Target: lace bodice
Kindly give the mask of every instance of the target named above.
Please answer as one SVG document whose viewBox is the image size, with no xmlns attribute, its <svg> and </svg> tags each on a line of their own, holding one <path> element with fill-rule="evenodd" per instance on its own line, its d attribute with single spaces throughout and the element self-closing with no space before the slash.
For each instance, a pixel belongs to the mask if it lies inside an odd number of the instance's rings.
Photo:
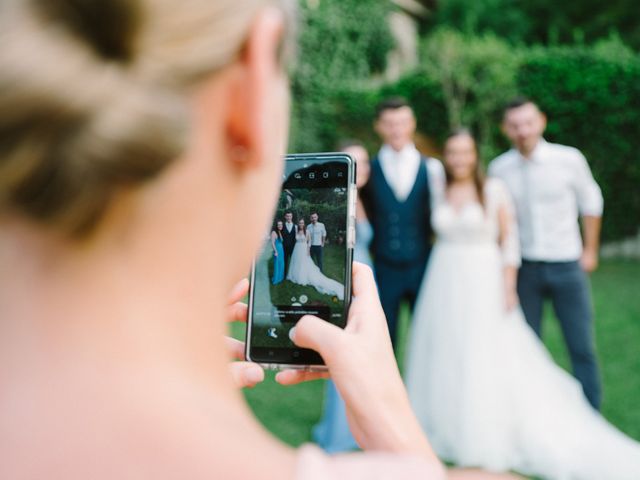
<svg viewBox="0 0 640 480">
<path fill-rule="evenodd" d="M 296 235 L 296 242 L 300 243 L 305 242 L 307 241 L 307 237 L 305 233 L 303 231 L 299 231 Z"/>
<path fill-rule="evenodd" d="M 501 244 L 502 255 L 505 263 L 511 265 L 520 265 L 520 255 L 519 242 L 513 206 L 510 196 L 505 186 L 500 180 L 492 178 L 487 180 L 484 191 L 485 199 L 484 207 L 476 202 L 466 204 L 458 211 L 442 197 L 438 203 L 432 214 L 432 224 L 439 243 L 490 244 L 498 244 L 500 235 L 499 209 L 504 206 L 508 215 L 508 230 L 504 239 Z"/>
</svg>

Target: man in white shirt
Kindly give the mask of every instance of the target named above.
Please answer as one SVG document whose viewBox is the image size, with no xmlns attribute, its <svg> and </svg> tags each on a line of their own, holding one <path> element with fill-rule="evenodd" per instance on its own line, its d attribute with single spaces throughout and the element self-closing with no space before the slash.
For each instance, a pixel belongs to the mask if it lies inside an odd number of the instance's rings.
<svg viewBox="0 0 640 480">
<path fill-rule="evenodd" d="M 535 103 L 527 99 L 517 99 L 508 105 L 504 113 L 502 129 L 515 147 L 490 162 L 489 175 L 501 178 L 510 190 L 516 206 L 523 262 L 518 275 L 518 292 L 525 318 L 540 337 L 544 299 L 551 299 L 570 354 L 574 375 L 582 384 L 585 394 L 596 410 L 600 406 L 601 389 L 593 335 L 593 325 L 589 283 L 586 275 L 597 268 L 599 241 L 603 203 L 601 191 L 594 179 L 584 156 L 575 148 L 547 142 L 542 136 L 546 127 L 546 118 Z M 580 234 L 579 217 L 582 221 L 584 235 Z"/>
<path fill-rule="evenodd" d="M 315 211 L 310 217 L 311 223 L 307 226 L 307 231 L 309 238 L 309 253 L 312 259 L 319 268 L 322 273 L 323 269 L 323 250 L 327 234 L 326 229 L 324 224 L 318 221 L 318 215 Z"/>
<path fill-rule="evenodd" d="M 431 207 L 434 198 L 442 193 L 445 182 L 444 168 L 438 160 L 422 156 L 412 141 L 416 130 L 416 118 L 410 105 L 404 98 L 391 98 L 379 103 L 377 110 L 375 128 L 383 143 L 378 155 L 371 161 L 369 182 L 359 191 L 374 233 L 371 248 L 374 259 L 374 268 L 381 301 L 387 320 L 392 341 L 395 346 L 398 313 L 402 302 L 407 301 L 412 310 L 420 287 L 433 240 L 430 219 Z"/>
</svg>

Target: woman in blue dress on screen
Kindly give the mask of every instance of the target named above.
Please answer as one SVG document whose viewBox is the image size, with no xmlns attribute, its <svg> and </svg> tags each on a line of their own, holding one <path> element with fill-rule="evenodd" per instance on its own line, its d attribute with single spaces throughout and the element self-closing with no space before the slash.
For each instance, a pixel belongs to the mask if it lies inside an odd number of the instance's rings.
<svg viewBox="0 0 640 480">
<path fill-rule="evenodd" d="M 282 233 L 284 226 L 283 221 L 278 220 L 274 228 L 271 233 L 271 243 L 273 251 L 273 262 L 274 266 L 273 271 L 272 284 L 276 285 L 280 283 L 284 280 L 285 272 L 285 266 L 283 242 L 283 237 Z"/>
<path fill-rule="evenodd" d="M 328 380 L 326 385 L 323 416 L 313 430 L 313 440 L 328 453 L 343 452 L 358 449 L 358 445 L 352 435 L 348 425 L 344 403 L 332 381 Z M 373 231 L 359 199 L 356 208 L 356 242 L 354 248 L 354 260 L 372 267 L 372 263 L 369 251 L 369 246 L 373 236 Z M 368 152 L 360 142 L 350 141 L 342 144 L 340 150 L 352 156 L 356 162 L 356 184 L 359 189 L 368 181 L 370 169 Z"/>
</svg>

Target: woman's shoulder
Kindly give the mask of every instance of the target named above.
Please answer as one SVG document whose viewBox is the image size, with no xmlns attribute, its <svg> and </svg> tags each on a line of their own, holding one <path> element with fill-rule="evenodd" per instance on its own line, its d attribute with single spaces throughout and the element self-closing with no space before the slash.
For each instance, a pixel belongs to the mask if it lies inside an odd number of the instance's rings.
<svg viewBox="0 0 640 480">
<path fill-rule="evenodd" d="M 429 462 L 417 456 L 380 453 L 369 453 L 361 452 L 329 456 L 313 445 L 306 445 L 299 449 L 294 480 L 326 480 L 336 478 L 347 478 L 355 480 L 372 480 L 393 478 L 398 480 L 419 478 L 427 480 L 440 480 L 445 478 L 444 470 L 441 465 Z"/>
</svg>

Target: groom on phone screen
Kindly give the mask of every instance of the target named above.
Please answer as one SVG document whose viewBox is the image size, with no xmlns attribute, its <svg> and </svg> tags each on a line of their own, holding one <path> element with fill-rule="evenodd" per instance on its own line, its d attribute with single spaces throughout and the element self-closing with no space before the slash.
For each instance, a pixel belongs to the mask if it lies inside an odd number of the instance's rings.
<svg viewBox="0 0 640 480">
<path fill-rule="evenodd" d="M 438 160 L 423 156 L 415 146 L 413 140 L 416 129 L 416 120 L 413 110 L 405 99 L 397 97 L 385 100 L 377 106 L 374 128 L 384 143 L 378 154 L 371 162 L 369 182 L 360 190 L 361 197 L 374 231 L 371 247 L 374 260 L 374 269 L 381 301 L 387 320 L 391 339 L 395 348 L 397 332 L 397 321 L 401 303 L 407 301 L 412 311 L 423 278 L 433 239 L 430 219 L 432 199 L 441 193 L 444 186 L 445 176 L 443 166 Z"/>
<path fill-rule="evenodd" d="M 309 252 L 312 259 L 321 271 L 323 273 L 323 250 L 327 234 L 326 229 L 324 224 L 318 221 L 318 214 L 314 212 L 310 217 L 311 222 L 307 229 L 307 231 L 310 237 L 310 243 Z"/>
<path fill-rule="evenodd" d="M 289 270 L 289 266 L 292 253 L 295 246 L 296 240 L 296 227 L 293 222 L 293 216 L 292 212 L 288 211 L 284 213 L 284 228 L 282 233 L 283 239 L 283 247 L 285 258 L 285 279 Z"/>
</svg>

